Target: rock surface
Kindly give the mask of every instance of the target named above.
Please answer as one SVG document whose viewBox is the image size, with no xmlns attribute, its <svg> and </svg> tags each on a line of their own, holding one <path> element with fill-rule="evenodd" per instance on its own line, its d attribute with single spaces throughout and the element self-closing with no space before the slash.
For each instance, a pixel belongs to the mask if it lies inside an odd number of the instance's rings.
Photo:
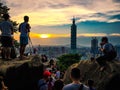
<svg viewBox="0 0 120 90">
<path fill-rule="evenodd" d="M 0 61 L 0 73 L 4 76 L 4 80 L 7 87 L 8 85 L 9 90 L 37 90 L 37 84 L 39 79 L 42 78 L 42 74 L 43 72 L 44 66 L 41 61 L 41 58 L 38 56 L 32 56 L 27 60 L 23 60 L 19 61 L 21 60 L 4 61 Z M 37 64 L 35 63 L 38 62 Z"/>
<path fill-rule="evenodd" d="M 100 70 L 100 69 L 99 65 L 95 62 L 91 62 L 90 60 L 82 60 L 78 63 L 74 64 L 68 68 L 68 69 L 65 74 L 64 79 L 64 81 L 66 84 L 71 82 L 70 76 L 70 72 L 73 67 L 78 67 L 81 71 L 81 82 L 85 84 L 87 84 L 87 80 L 89 79 L 93 79 L 95 83 L 94 84 L 97 90 L 120 90 L 120 86 L 119 84 L 118 86 L 118 82 L 120 85 L 120 74 L 119 75 L 120 71 L 120 62 L 118 61 L 107 62 L 107 66 L 106 71 L 105 69 L 102 73 Z M 111 88 L 107 89 L 107 88 L 111 86 L 113 88 L 109 89 Z M 114 83 L 114 85 L 110 85 L 113 83 Z M 115 89 L 115 88 L 119 88 L 119 89 Z"/>
</svg>

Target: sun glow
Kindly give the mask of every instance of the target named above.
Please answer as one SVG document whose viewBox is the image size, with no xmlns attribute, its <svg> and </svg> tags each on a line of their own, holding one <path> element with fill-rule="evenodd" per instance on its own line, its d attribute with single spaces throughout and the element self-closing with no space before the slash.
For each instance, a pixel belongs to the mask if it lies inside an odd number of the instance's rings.
<svg viewBox="0 0 120 90">
<path fill-rule="evenodd" d="M 40 34 L 40 38 L 49 38 L 50 36 L 50 34 Z"/>
</svg>

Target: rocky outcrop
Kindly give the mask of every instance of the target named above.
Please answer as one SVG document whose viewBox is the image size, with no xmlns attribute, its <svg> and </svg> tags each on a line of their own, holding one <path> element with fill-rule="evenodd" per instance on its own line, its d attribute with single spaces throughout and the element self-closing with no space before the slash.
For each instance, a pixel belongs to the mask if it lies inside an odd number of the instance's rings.
<svg viewBox="0 0 120 90">
<path fill-rule="evenodd" d="M 41 62 L 41 58 L 38 56 L 30 56 L 28 60 L 24 60 L 20 61 L 21 60 L 4 61 L 0 60 L 0 75 L 3 75 L 6 86 L 8 86 L 9 90 L 37 90 L 37 84 L 39 79 L 43 77 L 42 76 L 43 70 L 46 64 L 44 64 Z M 81 82 L 85 84 L 87 84 L 87 80 L 89 79 L 93 79 L 95 82 L 95 84 L 94 84 L 97 89 L 98 90 L 120 90 L 120 73 L 119 75 L 120 69 L 120 62 L 118 61 L 107 62 L 108 65 L 105 71 L 101 72 L 100 71 L 99 65 L 95 62 L 91 62 L 90 60 L 81 60 L 80 62 L 72 65 L 67 69 L 65 74 L 64 77 L 64 83 L 67 84 L 71 82 L 70 76 L 70 72 L 73 67 L 77 67 L 80 68 L 81 72 Z"/>
<path fill-rule="evenodd" d="M 87 80 L 89 79 L 93 79 L 95 82 L 95 88 L 96 86 L 97 90 L 119 90 L 120 88 L 119 86 L 118 83 L 120 84 L 120 73 L 119 75 L 120 71 L 120 62 L 118 61 L 107 62 L 107 66 L 106 70 L 105 70 L 102 72 L 100 72 L 100 70 L 99 66 L 96 62 L 92 62 L 89 60 L 82 60 L 78 63 L 74 64 L 68 68 L 68 69 L 65 74 L 64 78 L 64 82 L 66 83 L 70 83 L 71 82 L 70 79 L 71 81 L 70 76 L 70 72 L 73 67 L 78 67 L 81 71 L 81 82 L 85 84 L 87 84 Z M 119 87 L 119 89 L 116 89 L 117 86 L 117 88 Z M 109 89 L 108 88 L 109 86 Z"/>
<path fill-rule="evenodd" d="M 7 87 L 8 85 L 9 90 L 37 90 L 37 84 L 39 79 L 42 78 L 42 74 L 43 72 L 44 66 L 41 61 L 41 58 L 38 56 L 31 56 L 28 60 L 24 60 L 20 61 L 16 60 L 8 61 L 2 61 L 0 66 L 0 70 L 1 74 L 4 76 L 4 80 Z"/>
</svg>

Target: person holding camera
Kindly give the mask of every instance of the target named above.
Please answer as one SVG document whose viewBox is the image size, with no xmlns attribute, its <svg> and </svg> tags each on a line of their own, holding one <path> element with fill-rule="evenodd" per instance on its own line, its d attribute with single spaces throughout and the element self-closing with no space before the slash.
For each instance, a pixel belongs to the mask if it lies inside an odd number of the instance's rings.
<svg viewBox="0 0 120 90">
<path fill-rule="evenodd" d="M 116 55 L 116 53 L 115 49 L 112 44 L 108 42 L 108 38 L 106 37 L 102 37 L 100 45 L 102 47 L 100 49 L 103 54 L 99 57 L 96 59 L 96 60 L 100 66 L 101 67 L 100 70 L 101 71 L 105 70 L 107 63 L 106 65 L 106 61 L 113 61 L 111 60 L 115 59 Z"/>
</svg>

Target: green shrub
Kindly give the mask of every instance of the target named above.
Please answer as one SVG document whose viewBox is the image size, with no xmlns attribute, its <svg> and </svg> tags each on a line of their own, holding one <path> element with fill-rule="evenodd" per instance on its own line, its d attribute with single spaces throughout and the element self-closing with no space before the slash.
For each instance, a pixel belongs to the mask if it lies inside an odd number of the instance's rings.
<svg viewBox="0 0 120 90">
<path fill-rule="evenodd" d="M 61 56 L 56 59 L 58 59 L 57 64 L 59 67 L 61 71 L 65 71 L 69 66 L 80 61 L 81 55 L 77 54 L 63 54 L 65 55 L 61 55 Z"/>
</svg>

